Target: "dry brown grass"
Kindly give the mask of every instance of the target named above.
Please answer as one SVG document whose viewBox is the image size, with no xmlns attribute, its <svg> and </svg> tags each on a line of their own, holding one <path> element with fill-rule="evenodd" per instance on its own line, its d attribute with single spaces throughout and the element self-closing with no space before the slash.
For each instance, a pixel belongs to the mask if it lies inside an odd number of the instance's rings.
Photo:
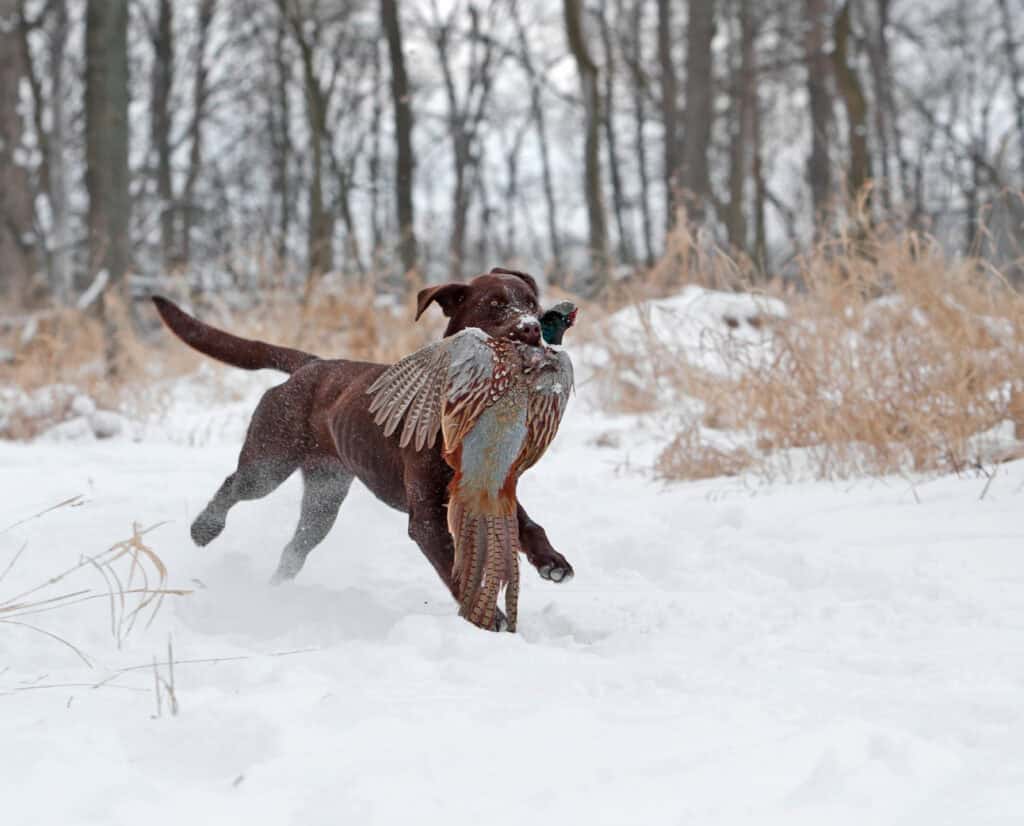
<svg viewBox="0 0 1024 826">
<path fill-rule="evenodd" d="M 41 312 L 33 321 L 24 320 L 0 328 L 0 347 L 12 353 L 12 359 L 0 365 L 0 390 L 30 393 L 47 387 L 52 400 L 49 405 L 27 405 L 7 416 L 0 428 L 0 438 L 29 439 L 71 416 L 71 402 L 82 393 L 104 408 L 142 414 L 164 403 L 163 395 L 153 389 L 155 381 L 191 373 L 205 363 L 225 398 L 234 398 L 226 383 L 218 381 L 226 369 L 186 347 L 160 325 L 148 301 L 135 306 L 152 333 L 142 335 L 125 302 L 113 302 L 113 315 L 118 334 L 117 378 L 110 380 L 104 369 L 102 327 L 92 314 L 70 309 Z M 439 333 L 440 321 L 431 313 L 413 325 L 414 305 L 410 299 L 405 307 L 381 306 L 371 284 L 348 286 L 343 290 L 333 289 L 323 282 L 303 296 L 292 290 L 266 290 L 249 309 L 236 310 L 211 295 L 196 309 L 197 317 L 236 334 L 312 351 L 320 356 L 390 362 L 412 351 Z"/>
<path fill-rule="evenodd" d="M 167 569 L 162 559 L 142 538 L 157 526 L 145 529 L 133 524 L 132 536 L 95 555 L 82 556 L 77 563 L 30 586 L 18 589 L 12 594 L 0 593 L 0 625 L 24 628 L 60 643 L 76 654 L 90 668 L 91 661 L 78 645 L 39 624 L 41 615 L 59 611 L 64 612 L 83 603 L 102 601 L 108 606 L 111 635 L 119 648 L 141 617 L 148 615 L 147 626 L 153 621 L 166 596 L 185 596 L 191 591 L 167 587 Z M 79 505 L 82 496 L 76 496 L 5 528 L 0 533 L 61 508 Z M 16 567 L 27 546 L 21 546 L 0 573 L 0 587 Z M 81 578 L 92 572 L 103 584 L 102 589 L 85 585 Z"/>
<path fill-rule="evenodd" d="M 906 472 L 958 472 L 998 458 L 984 451 L 976 437 L 1001 423 L 1020 420 L 1020 394 L 1024 389 L 1024 299 L 1001 275 L 974 259 L 950 257 L 936 241 L 905 233 L 878 232 L 867 238 L 839 238 L 812 250 L 799 261 L 799 277 L 806 289 L 786 295 L 777 285 L 758 289 L 785 299 L 790 314 L 785 320 L 757 320 L 765 339 L 762 346 L 745 346 L 727 326 L 707 333 L 703 346 L 726 366 L 722 374 L 709 375 L 655 329 L 645 326 L 637 341 L 610 343 L 610 361 L 602 372 L 605 400 L 625 411 L 638 404 L 649 410 L 659 405 L 678 416 L 677 434 L 658 460 L 656 472 L 665 479 L 697 478 L 752 470 L 768 476 L 810 474 L 821 479 Z M 698 283 L 721 283 L 722 256 L 716 253 L 714 272 L 694 275 Z M 708 441 L 706 428 L 721 431 Z"/>
</svg>

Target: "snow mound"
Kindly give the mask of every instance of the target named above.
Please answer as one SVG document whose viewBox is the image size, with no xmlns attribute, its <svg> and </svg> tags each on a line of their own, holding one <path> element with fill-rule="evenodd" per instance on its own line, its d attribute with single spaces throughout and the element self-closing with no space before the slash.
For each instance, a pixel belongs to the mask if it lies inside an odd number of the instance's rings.
<svg viewBox="0 0 1024 826">
<path fill-rule="evenodd" d="M 667 298 L 644 301 L 619 310 L 607 320 L 606 335 L 627 348 L 632 341 L 640 348 L 647 342 L 656 341 L 672 355 L 716 374 L 726 374 L 729 370 L 727 360 L 722 358 L 722 351 L 739 346 L 766 350 L 769 344 L 768 329 L 790 315 L 786 304 L 778 299 L 751 293 L 728 293 L 691 285 L 678 294 Z"/>
<path fill-rule="evenodd" d="M 0 438 L 22 439 L 37 438 L 47 441 L 76 441 L 112 438 L 128 434 L 131 429 L 128 419 L 116 412 L 99 408 L 96 401 L 71 384 L 52 384 L 28 393 L 16 387 L 0 387 Z"/>
</svg>

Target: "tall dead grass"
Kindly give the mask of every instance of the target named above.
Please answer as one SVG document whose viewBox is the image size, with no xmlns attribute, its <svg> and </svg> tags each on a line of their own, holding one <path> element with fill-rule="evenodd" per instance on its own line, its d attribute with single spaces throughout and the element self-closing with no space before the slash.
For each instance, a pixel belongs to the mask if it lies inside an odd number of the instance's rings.
<svg viewBox="0 0 1024 826">
<path fill-rule="evenodd" d="M 706 331 L 701 344 L 724 368 L 709 375 L 691 351 L 681 350 L 657 328 L 645 327 L 635 341 L 610 343 L 611 360 L 602 372 L 608 398 L 628 400 L 624 408 L 666 409 L 676 417 L 675 434 L 657 462 L 656 473 L 666 479 L 695 478 L 752 471 L 771 477 L 805 475 L 828 478 L 912 472 L 957 472 L 999 459 L 985 443 L 984 435 L 1003 423 L 1016 422 L 1022 436 L 1022 394 L 1024 390 L 1024 298 L 996 271 L 975 259 L 950 256 L 936 240 L 909 233 L 876 231 L 868 237 L 834 239 L 811 250 L 798 261 L 798 291 L 760 284 L 756 290 L 785 300 L 788 317 L 746 320 L 757 329 L 756 340 L 738 335 L 735 318 Z M 714 254 L 715 271 L 692 273 L 696 282 L 721 284 L 722 254 Z M 726 271 L 741 276 L 741 265 Z M 687 259 L 699 266 L 700 256 Z"/>
<path fill-rule="evenodd" d="M 111 635 L 119 649 L 140 618 L 148 614 L 147 626 L 152 622 L 167 596 L 186 596 L 189 590 L 168 588 L 167 569 L 163 560 L 142 537 L 160 525 L 145 529 L 133 524 L 131 537 L 115 543 L 103 552 L 89 556 L 83 555 L 77 563 L 30 586 L 16 589 L 14 594 L 3 592 L 4 581 L 17 565 L 27 547 L 23 545 L 0 572 L 0 625 L 23 628 L 60 643 L 76 654 L 83 663 L 91 668 L 92 662 L 77 644 L 39 624 L 40 615 L 67 611 L 75 606 L 95 601 L 107 603 Z M 79 505 L 83 497 L 75 496 L 5 528 L 0 533 L 59 509 Z M 86 585 L 81 580 L 88 573 L 94 573 L 103 583 L 102 589 Z"/>
<path fill-rule="evenodd" d="M 204 363 L 211 371 L 215 385 L 227 369 L 186 347 L 162 326 L 148 300 L 133 305 L 116 300 L 109 303 L 118 337 L 116 375 L 112 380 L 105 370 L 102 324 L 90 313 L 64 308 L 0 323 L 0 349 L 8 354 L 0 363 L 0 387 L 25 393 L 57 387 L 61 391 L 45 405 L 27 404 L 4 419 L 0 432 L 5 438 L 28 439 L 72 415 L 71 403 L 78 394 L 85 394 L 104 408 L 142 412 L 161 401 L 152 389 L 154 381 L 191 373 Z M 261 292 L 245 309 L 209 293 L 193 310 L 200 319 L 236 334 L 306 350 L 318 355 L 374 361 L 394 361 L 438 334 L 439 320 L 428 316 L 413 325 L 414 305 L 398 306 L 384 302 L 370 283 L 339 285 L 322 280 L 305 293 L 277 288 Z M 219 383 L 226 398 L 232 396 L 225 382 Z"/>
</svg>

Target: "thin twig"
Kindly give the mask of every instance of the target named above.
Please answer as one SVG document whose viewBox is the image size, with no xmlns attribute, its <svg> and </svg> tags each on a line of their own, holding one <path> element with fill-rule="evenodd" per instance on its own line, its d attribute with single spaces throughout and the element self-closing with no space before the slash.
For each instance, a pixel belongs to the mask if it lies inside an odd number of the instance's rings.
<svg viewBox="0 0 1024 826">
<path fill-rule="evenodd" d="M 84 495 L 79 494 L 28 517 L 22 519 L 8 526 L 2 530 L 0 530 L 0 534 L 6 533 L 14 528 L 33 520 L 53 511 L 63 507 L 77 505 L 84 499 Z"/>
<path fill-rule="evenodd" d="M 13 568 L 24 551 L 27 547 L 27 543 L 24 543 L 18 551 L 14 555 L 9 563 L 2 573 L 0 573 L 0 583 L 2 583 L 4 579 Z"/>
<path fill-rule="evenodd" d="M 985 485 L 979 497 L 979 501 L 983 501 L 998 472 L 999 465 L 995 465 L 991 474 L 989 474 Z"/>
<path fill-rule="evenodd" d="M 6 619 L 0 619 L 0 623 L 13 625 L 28 628 L 53 639 L 64 645 L 73 651 L 90 669 L 93 668 L 91 661 L 86 656 L 79 648 L 67 640 L 47 630 L 31 624 L 16 620 Z"/>
<path fill-rule="evenodd" d="M 238 661 L 256 659 L 264 657 L 279 657 L 318 652 L 323 649 L 317 647 L 309 647 L 309 648 L 290 650 L 279 652 L 273 652 L 265 654 L 229 656 L 225 657 L 200 658 L 180 660 L 175 661 L 177 665 L 192 664 L 215 663 Z M 124 667 L 116 670 L 116 674 L 151 668 L 149 664 Z"/>
</svg>

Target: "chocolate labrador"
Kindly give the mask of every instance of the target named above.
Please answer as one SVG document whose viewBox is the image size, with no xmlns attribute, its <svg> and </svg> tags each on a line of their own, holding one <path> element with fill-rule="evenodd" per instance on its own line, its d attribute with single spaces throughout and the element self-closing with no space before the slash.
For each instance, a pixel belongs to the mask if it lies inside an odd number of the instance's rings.
<svg viewBox="0 0 1024 826">
<path fill-rule="evenodd" d="M 297 470 L 301 470 L 304 486 L 299 524 L 282 554 L 273 582 L 291 580 L 301 569 L 309 552 L 327 536 L 355 477 L 386 504 L 409 515 L 408 531 L 452 594 L 453 543 L 446 521 L 446 504 L 452 471 L 442 459 L 440 443 L 421 451 L 399 447 L 397 434 L 387 439 L 369 411 L 367 389 L 388 365 L 337 359 L 323 359 L 301 351 L 237 337 L 198 321 L 166 298 L 152 298 L 163 321 L 174 334 L 191 347 L 212 358 L 243 369 L 270 368 L 291 374 L 287 381 L 265 392 L 251 419 L 235 472 L 228 476 L 191 528 L 192 539 L 203 547 L 222 533 L 229 509 L 238 502 L 265 497 Z M 538 290 L 535 280 L 525 273 L 497 268 L 464 284 L 452 283 L 426 288 L 418 293 L 416 320 L 434 302 L 449 320 L 444 336 L 475 326 L 495 337 L 507 337 L 535 345 L 540 342 Z M 551 546 L 545 531 L 517 506 L 522 550 L 544 579 L 566 582 L 574 575 L 571 564 Z"/>
</svg>

